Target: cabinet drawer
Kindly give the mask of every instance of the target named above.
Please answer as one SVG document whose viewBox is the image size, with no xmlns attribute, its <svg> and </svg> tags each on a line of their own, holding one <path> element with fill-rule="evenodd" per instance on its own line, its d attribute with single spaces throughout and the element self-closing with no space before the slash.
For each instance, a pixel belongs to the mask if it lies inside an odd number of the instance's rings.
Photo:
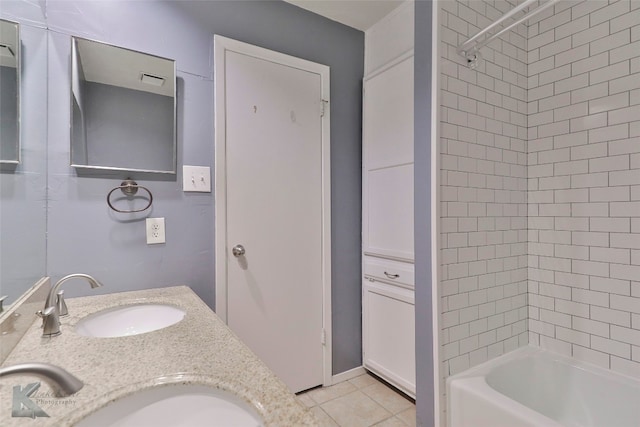
<svg viewBox="0 0 640 427">
<path fill-rule="evenodd" d="M 414 297 L 413 291 L 381 283 L 369 283 L 365 281 L 363 285 L 363 364 L 367 368 L 409 395 L 415 398 L 415 320 Z"/>
<path fill-rule="evenodd" d="M 378 279 L 382 280 L 386 282 L 401 285 L 412 288 L 414 287 L 414 266 L 413 264 L 365 256 L 364 259 L 364 275 L 369 278 Z"/>
</svg>

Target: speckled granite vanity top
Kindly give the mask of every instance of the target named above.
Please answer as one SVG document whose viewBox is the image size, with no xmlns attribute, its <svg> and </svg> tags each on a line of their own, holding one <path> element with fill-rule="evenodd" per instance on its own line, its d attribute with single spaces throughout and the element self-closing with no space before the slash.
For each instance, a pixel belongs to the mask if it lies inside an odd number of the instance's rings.
<svg viewBox="0 0 640 427">
<path fill-rule="evenodd" d="M 112 401 L 140 390 L 161 384 L 203 384 L 229 391 L 251 404 L 262 417 L 266 426 L 316 426 L 317 421 L 311 412 L 301 405 L 285 386 L 224 324 L 187 286 L 174 287 L 79 298 L 67 300 L 70 316 L 61 319 L 62 336 L 46 339 L 41 337 L 40 321 L 35 322 L 1 366 L 6 366 L 27 362 L 48 362 L 66 369 L 85 383 L 84 388 L 74 395 L 64 398 L 49 397 L 51 391 L 44 382 L 31 399 L 49 414 L 49 418 L 15 418 L 11 416 L 12 388 L 16 385 L 22 386 L 38 381 L 35 377 L 26 375 L 6 377 L 0 381 L 0 423 L 3 427 L 18 426 L 70 426 Z M 181 322 L 160 330 L 133 336 L 114 338 L 94 338 L 82 336 L 75 332 L 74 327 L 81 318 L 104 309 L 135 303 L 157 303 L 175 305 L 188 313 Z"/>
</svg>

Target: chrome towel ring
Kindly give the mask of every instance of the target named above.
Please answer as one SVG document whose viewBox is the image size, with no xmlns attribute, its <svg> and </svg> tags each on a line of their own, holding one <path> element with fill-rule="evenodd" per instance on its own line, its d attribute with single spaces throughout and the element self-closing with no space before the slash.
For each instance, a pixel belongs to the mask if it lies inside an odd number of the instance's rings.
<svg viewBox="0 0 640 427">
<path fill-rule="evenodd" d="M 113 210 L 120 213 L 130 213 L 141 212 L 146 210 L 151 207 L 153 200 L 153 196 L 151 192 L 148 188 L 138 185 L 134 180 L 128 179 L 123 181 L 119 186 L 114 188 L 108 193 L 107 198 L 107 202 L 109 207 Z M 121 210 L 114 207 L 110 200 L 112 193 L 119 189 L 128 197 L 133 197 L 137 193 L 138 189 L 143 189 L 148 193 L 149 197 L 149 202 L 144 208 L 135 210 Z"/>
</svg>

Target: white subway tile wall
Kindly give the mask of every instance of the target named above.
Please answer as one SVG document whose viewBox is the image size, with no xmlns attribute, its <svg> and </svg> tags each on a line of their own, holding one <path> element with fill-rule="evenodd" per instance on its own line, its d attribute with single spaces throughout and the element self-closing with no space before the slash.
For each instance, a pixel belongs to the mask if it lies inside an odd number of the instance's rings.
<svg viewBox="0 0 640 427">
<path fill-rule="evenodd" d="M 529 338 L 530 342 L 621 373 L 640 377 L 640 232 L 637 226 L 640 218 L 640 162 L 640 94 L 640 43 L 636 41 L 640 26 L 640 1 L 619 0 L 615 1 L 590 0 L 579 2 L 563 2 L 528 22 L 528 58 L 538 60 L 548 56 L 545 69 L 530 61 L 528 69 L 528 197 L 528 239 Z M 549 72 L 562 74 L 562 78 L 551 92 L 545 92 Z M 560 19 L 567 14 L 571 20 Z"/>
<path fill-rule="evenodd" d="M 441 341 L 442 379 L 530 342 L 627 375 L 640 376 L 640 0 L 564 0 L 482 48 L 482 58 L 476 70 L 470 70 L 456 49 L 459 44 L 515 6 L 519 1 L 489 0 L 448 0 L 441 2 L 440 19 L 441 43 L 441 179 Z"/>
<path fill-rule="evenodd" d="M 440 17 L 442 35 L 441 54 L 441 215 L 441 297 L 443 381 L 447 377 L 528 343 L 527 318 L 527 130 L 528 107 L 527 102 L 527 28 L 523 25 L 482 49 L 482 58 L 476 70 L 471 70 L 456 50 L 459 44 L 515 6 L 516 1 L 443 1 Z M 538 87 L 536 97 L 549 105 L 548 117 L 539 116 L 537 120 L 552 125 L 545 130 L 550 135 L 566 133 L 570 119 L 583 113 L 566 110 L 566 124 L 554 125 L 553 118 L 554 97 L 554 78 L 570 78 L 570 67 L 566 67 L 566 77 L 544 75 L 545 86 Z M 564 49 L 563 43 L 553 45 L 553 33 L 533 41 L 552 56 L 555 49 Z M 548 172 L 542 166 L 538 172 L 542 176 L 553 176 L 553 159 L 549 159 Z M 566 23 L 566 16 L 557 18 L 559 24 Z M 570 176 L 561 188 L 569 187 Z M 538 68 L 543 75 L 545 68 L 541 64 Z"/>
</svg>

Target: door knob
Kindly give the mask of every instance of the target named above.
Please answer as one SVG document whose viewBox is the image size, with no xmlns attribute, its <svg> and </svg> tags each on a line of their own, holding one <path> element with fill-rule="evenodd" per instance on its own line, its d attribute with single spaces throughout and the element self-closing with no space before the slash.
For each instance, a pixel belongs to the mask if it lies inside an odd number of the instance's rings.
<svg viewBox="0 0 640 427">
<path fill-rule="evenodd" d="M 239 257 L 244 255 L 245 253 L 245 249 L 242 245 L 238 244 L 239 245 L 235 245 L 232 249 L 232 253 L 235 257 Z"/>
</svg>

